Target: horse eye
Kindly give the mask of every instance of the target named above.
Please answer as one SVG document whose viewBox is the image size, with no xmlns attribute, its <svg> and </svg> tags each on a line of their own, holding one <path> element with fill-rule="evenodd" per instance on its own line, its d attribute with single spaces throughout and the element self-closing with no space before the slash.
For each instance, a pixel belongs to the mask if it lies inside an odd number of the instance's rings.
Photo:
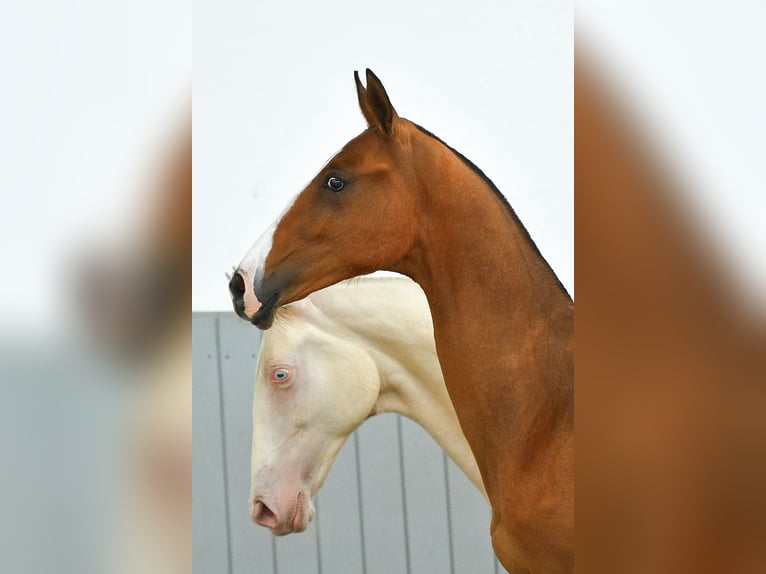
<svg viewBox="0 0 766 574">
<path fill-rule="evenodd" d="M 289 386 L 291 383 L 293 372 L 290 367 L 274 367 L 269 374 L 269 382 L 273 384 L 285 387 Z"/>
<path fill-rule="evenodd" d="M 342 180 L 336 177 L 329 177 L 326 183 L 327 187 L 334 192 L 338 192 L 342 190 L 345 184 Z"/>
</svg>

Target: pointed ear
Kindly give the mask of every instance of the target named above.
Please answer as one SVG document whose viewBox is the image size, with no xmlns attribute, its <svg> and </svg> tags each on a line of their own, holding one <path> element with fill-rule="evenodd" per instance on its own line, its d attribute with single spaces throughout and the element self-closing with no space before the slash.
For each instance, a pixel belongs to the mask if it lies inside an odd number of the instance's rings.
<svg viewBox="0 0 766 574">
<path fill-rule="evenodd" d="M 359 106 L 369 126 L 375 125 L 375 119 L 373 114 L 367 103 L 367 91 L 362 84 L 357 71 L 354 71 L 354 75 L 356 86 Z"/>
<path fill-rule="evenodd" d="M 360 107 L 370 127 L 377 126 L 384 132 L 388 134 L 392 133 L 393 125 L 398 116 L 395 111 L 382 84 L 376 75 L 369 69 L 366 70 L 367 88 L 365 89 L 361 84 L 358 74 L 355 71 L 355 76 L 357 91 Z"/>
</svg>

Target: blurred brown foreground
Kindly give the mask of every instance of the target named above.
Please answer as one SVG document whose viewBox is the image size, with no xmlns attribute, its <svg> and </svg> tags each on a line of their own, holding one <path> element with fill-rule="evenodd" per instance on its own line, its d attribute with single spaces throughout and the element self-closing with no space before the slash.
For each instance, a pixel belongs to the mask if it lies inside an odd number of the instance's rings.
<svg viewBox="0 0 766 574">
<path fill-rule="evenodd" d="M 96 349 L 108 356 L 110 365 L 123 371 L 122 378 L 134 387 L 133 408 L 126 420 L 124 475 L 119 484 L 121 494 L 113 531 L 116 550 L 110 561 L 115 572 L 187 573 L 191 571 L 191 472 L 192 468 L 191 339 L 191 247 L 192 161 L 191 128 L 189 124 L 173 144 L 160 168 L 159 183 L 149 196 L 140 227 L 131 242 L 118 251 L 102 254 L 103 258 L 91 260 L 82 279 L 83 309 Z"/>
<path fill-rule="evenodd" d="M 52 295 L 81 319 L 67 326 L 66 335 L 0 333 L 0 449 L 6 461 L 0 474 L 0 571 L 36 574 L 184 574 L 191 571 L 191 294 L 191 125 L 188 111 L 181 131 L 171 138 L 161 137 L 158 156 L 149 168 L 139 208 L 104 214 L 119 227 L 127 218 L 138 222 L 121 238 L 96 236 L 68 260 L 71 285 L 64 284 Z"/>
<path fill-rule="evenodd" d="M 766 353 L 763 308 L 746 299 L 723 260 L 713 255 L 716 238 L 692 215 L 695 207 L 681 197 L 672 176 L 644 139 L 609 83 L 583 56 L 575 64 L 575 192 L 577 316 L 576 324 L 577 568 L 579 572 L 641 573 L 766 572 Z"/>
</svg>

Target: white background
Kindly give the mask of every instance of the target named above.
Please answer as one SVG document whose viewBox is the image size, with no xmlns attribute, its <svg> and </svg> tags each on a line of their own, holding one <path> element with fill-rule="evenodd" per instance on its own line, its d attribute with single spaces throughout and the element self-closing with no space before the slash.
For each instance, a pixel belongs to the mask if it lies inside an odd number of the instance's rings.
<svg viewBox="0 0 766 574">
<path fill-rule="evenodd" d="M 370 68 L 381 78 L 398 113 L 426 127 L 478 165 L 507 197 L 542 252 L 569 291 L 573 291 L 573 9 L 571 0 L 494 2 L 392 1 L 373 5 L 347 0 L 310 3 L 196 0 L 194 7 L 194 109 L 193 310 L 230 310 L 225 272 L 240 261 L 249 247 L 295 194 L 301 191 L 327 159 L 366 127 L 357 104 L 352 71 Z"/>
</svg>

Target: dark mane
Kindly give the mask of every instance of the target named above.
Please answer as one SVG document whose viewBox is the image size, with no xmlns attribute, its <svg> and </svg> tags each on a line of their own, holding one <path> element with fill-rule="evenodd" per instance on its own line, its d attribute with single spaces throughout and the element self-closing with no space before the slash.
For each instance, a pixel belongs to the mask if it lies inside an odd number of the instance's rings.
<svg viewBox="0 0 766 574">
<path fill-rule="evenodd" d="M 528 231 L 519 218 L 504 195 L 500 191 L 490 178 L 477 166 L 470 160 L 430 131 L 415 123 L 411 122 L 416 128 L 424 134 L 434 139 L 446 147 L 453 153 L 468 167 L 481 178 L 484 183 L 490 188 L 507 209 L 512 219 L 520 229 L 523 237 L 537 255 L 546 265 L 555 279 L 560 289 L 570 297 L 569 293 L 548 263 L 531 237 Z"/>
</svg>

